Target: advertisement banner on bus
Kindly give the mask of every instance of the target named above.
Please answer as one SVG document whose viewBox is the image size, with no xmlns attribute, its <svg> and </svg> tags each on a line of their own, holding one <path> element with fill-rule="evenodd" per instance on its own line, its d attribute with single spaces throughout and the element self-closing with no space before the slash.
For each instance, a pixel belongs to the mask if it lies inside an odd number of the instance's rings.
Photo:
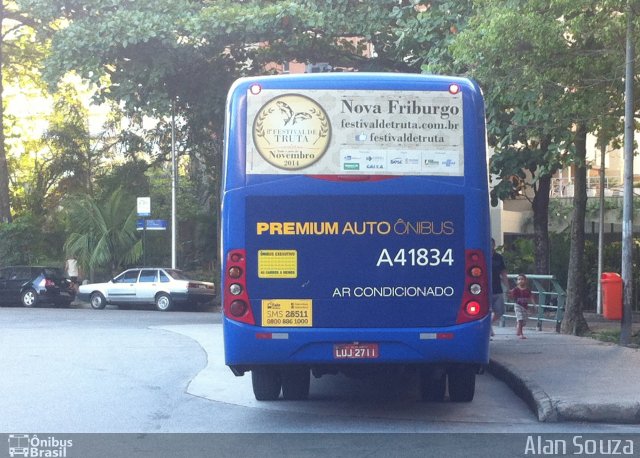
<svg viewBox="0 0 640 458">
<path fill-rule="evenodd" d="M 308 174 L 425 175 L 462 176 L 464 168 L 462 96 L 440 91 L 405 91 L 401 92 L 300 90 L 295 92 L 271 90 L 263 90 L 256 94 L 249 93 L 247 107 L 247 174 Z"/>
<path fill-rule="evenodd" d="M 463 197 L 456 195 L 432 196 L 282 196 L 274 206 L 274 197 L 248 197 L 247 204 L 248 287 L 253 298 L 282 305 L 285 299 L 303 300 L 307 320 L 299 320 L 300 326 L 342 323 L 353 320 L 382 324 L 402 323 L 420 316 L 430 316 L 436 322 L 454 322 L 460 304 L 464 272 L 464 231 L 462 213 L 450 209 L 460 209 L 464 206 Z M 389 308 L 396 307 L 401 301 L 403 309 L 389 315 Z M 433 308 L 433 313 L 423 314 L 425 307 Z M 261 311 L 269 310 L 263 305 Z"/>
</svg>

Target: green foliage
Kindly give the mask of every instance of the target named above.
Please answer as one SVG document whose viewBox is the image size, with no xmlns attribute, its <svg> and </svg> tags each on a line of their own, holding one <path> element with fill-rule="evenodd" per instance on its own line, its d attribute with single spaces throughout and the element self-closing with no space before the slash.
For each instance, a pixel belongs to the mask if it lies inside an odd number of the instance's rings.
<svg viewBox="0 0 640 458">
<path fill-rule="evenodd" d="M 14 186 L 13 202 L 14 212 L 38 215 L 54 212 L 63 197 L 71 193 L 86 193 L 90 187 L 89 183 L 94 163 L 90 149 L 90 141 L 87 126 L 88 113 L 80 101 L 76 89 L 68 84 L 60 87 L 60 91 L 54 95 L 54 111 L 48 118 L 48 127 L 41 139 L 23 142 L 24 151 L 20 157 L 19 167 L 13 171 L 21 186 Z"/>
<path fill-rule="evenodd" d="M 178 264 L 185 269 L 211 269 L 217 254 L 216 218 L 207 205 L 202 205 L 197 198 L 199 194 L 194 188 L 198 185 L 187 176 L 181 174 L 176 199 L 178 226 Z M 171 217 L 171 175 L 170 170 L 159 168 L 149 170 L 148 175 L 150 183 L 150 194 L 152 205 L 152 218 L 157 219 L 164 219 L 169 221 L 169 228 Z M 159 265 L 169 265 L 171 257 L 170 230 L 148 235 L 149 249 L 147 253 L 148 264 L 154 262 Z"/>
<path fill-rule="evenodd" d="M 550 273 L 555 276 L 560 285 L 566 290 L 569 259 L 570 237 L 569 231 L 565 231 L 561 233 L 554 233 L 550 235 Z"/>
<path fill-rule="evenodd" d="M 32 88 L 41 86 L 39 74 L 42 58 L 46 45 L 34 39 L 33 21 L 18 10 L 15 2 L 10 0 L 6 2 L 2 0 L 0 23 L 0 152 L 0 222 L 11 222 L 12 218 L 10 187 L 10 173 L 8 155 L 8 144 L 5 140 L 5 109 L 6 103 L 4 90 L 6 83 L 19 84 Z"/>
<path fill-rule="evenodd" d="M 36 226 L 32 218 L 28 218 L 20 219 L 16 218 L 13 223 L 3 224 L 0 225 L 0 257 L 4 265 L 29 264 L 33 261 L 31 257 L 35 250 L 33 250 L 37 243 L 40 234 L 35 230 Z"/>
<path fill-rule="evenodd" d="M 80 265 L 85 272 L 90 272 L 96 269 L 102 269 L 114 274 L 121 270 L 123 266 L 131 265 L 139 260 L 142 254 L 142 243 L 136 231 L 136 221 L 137 217 L 135 196 L 128 195 L 122 189 L 118 189 L 101 205 L 89 196 L 81 196 L 71 200 L 67 203 L 68 209 L 69 234 L 64 247 L 66 254 L 75 254 Z"/>
<path fill-rule="evenodd" d="M 622 52 L 620 44 L 624 35 L 624 24 L 618 2 L 560 0 L 552 2 L 544 0 L 478 0 L 476 14 L 453 44 L 454 56 L 468 66 L 470 74 L 478 79 L 485 90 L 488 121 L 488 142 L 496 151 L 490 165 L 491 174 L 497 175 L 500 184 L 492 192 L 492 203 L 496 204 L 498 199 L 510 198 L 528 188 L 532 191 L 536 238 L 541 242 L 537 263 L 541 268 L 549 264 L 545 245 L 548 240 L 548 183 L 554 172 L 565 165 L 572 164 L 577 168 L 577 173 L 584 172 L 584 142 L 588 132 L 601 131 L 601 140 L 611 138 L 613 134 L 607 131 L 621 115 Z M 574 234 L 571 243 L 575 253 L 568 276 L 569 295 L 563 329 L 566 333 L 580 318 L 584 282 L 580 270 L 585 268 L 580 260 L 583 249 L 584 228 L 583 189 L 576 189 L 576 206 L 572 219 Z"/>
<path fill-rule="evenodd" d="M 535 266 L 534 245 L 533 240 L 526 238 L 518 238 L 512 243 L 502 248 L 502 253 L 509 273 L 531 273 L 535 272 Z"/>
<path fill-rule="evenodd" d="M 621 332 L 618 328 L 618 330 L 601 330 L 592 333 L 588 336 L 593 338 L 602 342 L 613 343 L 617 344 L 620 343 L 620 336 Z M 631 337 L 630 346 L 637 348 L 640 347 L 640 332 L 635 332 Z"/>
<path fill-rule="evenodd" d="M 48 51 L 48 40 L 37 40 L 33 21 L 19 9 L 17 2 L 10 0 L 3 1 L 4 13 L 2 23 L 3 45 L 2 74 L 4 83 L 27 85 L 38 88 L 43 88 L 43 83 L 40 76 L 43 66 L 43 61 Z"/>
<path fill-rule="evenodd" d="M 96 201 L 101 202 L 107 201 L 109 197 L 119 190 L 125 194 L 134 198 L 139 197 L 145 197 L 150 195 L 150 188 L 149 181 L 145 174 L 149 170 L 150 166 L 146 161 L 138 160 L 132 160 L 125 162 L 112 164 L 109 169 L 95 179 L 95 197 Z"/>
<path fill-rule="evenodd" d="M 469 73 L 478 79 L 486 91 L 489 141 L 496 151 L 491 162 L 491 170 L 501 181 L 492 194 L 493 201 L 511 197 L 523 187 L 535 188 L 537 176 L 550 175 L 570 161 L 575 123 L 582 122 L 593 128 L 620 107 L 620 90 L 616 62 L 622 62 L 621 55 L 616 53 L 616 37 L 620 37 L 620 24 L 618 18 L 600 4 L 561 1 L 550 4 L 544 1 L 514 2 L 510 0 L 477 1 L 477 13 L 457 38 L 452 47 L 455 57 L 469 67 Z M 515 187 L 509 183 L 515 175 L 520 178 Z M 527 181 L 523 170 L 529 170 L 531 178 Z"/>
<path fill-rule="evenodd" d="M 62 267 L 63 263 L 62 247 L 64 240 L 63 226 L 55 221 L 48 221 L 29 215 L 15 218 L 12 223 L 0 223 L 0 265 L 50 265 Z"/>
<path fill-rule="evenodd" d="M 80 100 L 80 94 L 73 84 L 62 84 L 54 95 L 53 113 L 48 117 L 49 126 L 43 137 L 48 158 L 48 168 L 52 176 L 52 181 L 56 182 L 58 198 L 62 195 L 71 193 L 88 192 L 90 188 L 90 180 L 93 170 L 97 163 L 92 151 L 90 135 L 88 128 L 89 114 L 87 109 Z"/>
<path fill-rule="evenodd" d="M 140 126 L 143 114 L 159 120 L 156 128 L 145 130 L 130 129 L 117 140 L 128 162 L 91 178 L 96 190 L 95 197 L 99 202 L 120 183 L 135 195 L 151 195 L 159 217 L 168 217 L 165 204 L 170 186 L 157 192 L 141 173 L 145 168 L 152 176 L 157 165 L 162 169 L 170 150 L 170 126 L 167 121 L 171 106 L 175 109 L 179 157 L 189 157 L 179 184 L 179 248 L 186 266 L 211 265 L 215 256 L 215 216 L 225 98 L 229 87 L 238 76 L 265 72 L 267 63 L 295 60 L 302 62 L 327 62 L 335 68 L 367 70 L 419 70 L 419 65 L 409 61 L 395 43 L 400 18 L 418 14 L 413 1 L 400 4 L 394 0 L 367 2 L 344 0 L 321 2 L 306 0 L 192 2 L 188 0 L 73 0 L 20 0 L 21 7 L 40 22 L 49 25 L 40 32 L 52 41 L 44 73 L 51 87 L 55 87 L 66 73 L 74 72 L 97 87 L 97 100 L 110 100 L 122 106 L 132 122 Z M 164 260 L 168 245 L 160 233 L 149 243 L 159 245 L 152 251 Z M 363 51 L 369 43 L 375 44 L 376 59 L 365 58 Z"/>
<path fill-rule="evenodd" d="M 173 100 L 179 118 L 186 120 L 184 138 L 189 140 L 189 147 L 203 144 L 213 131 L 221 135 L 225 96 L 230 85 L 238 76 L 264 71 L 264 63 L 292 59 L 316 62 L 328 61 L 335 66 L 359 67 L 370 62 L 361 55 L 362 44 L 344 39 L 355 36 L 380 40 L 389 36 L 389 12 L 396 1 L 380 0 L 374 4 L 342 0 L 327 2 L 282 0 L 269 2 L 247 1 L 240 3 L 234 1 L 196 2 L 185 0 L 110 0 L 84 0 L 70 7 L 68 0 L 20 0 L 24 9 L 44 23 L 56 24 L 54 33 L 47 32 L 52 38 L 52 51 L 47 60 L 45 75 L 50 84 L 55 85 L 67 72 L 74 71 L 97 86 L 99 98 L 113 100 L 123 104 L 129 113 L 139 112 L 159 118 L 168 114 Z M 270 43 L 271 47 L 255 46 L 260 42 Z M 379 52 L 383 55 L 385 46 L 381 46 Z"/>
<path fill-rule="evenodd" d="M 170 148 L 169 112 L 172 105 L 176 110 L 178 150 L 182 165 L 178 197 L 180 249 L 187 265 L 205 265 L 213 261 L 215 214 L 226 91 L 237 76 L 266 72 L 265 64 L 284 61 L 327 62 L 335 68 L 358 70 L 463 73 L 478 79 L 486 92 L 489 140 L 496 152 L 489 166 L 500 182 L 492 192 L 492 201 L 513 196 L 530 187 L 536 190 L 539 179 L 572 162 L 574 127 L 580 122 L 604 139 L 612 138 L 620 124 L 624 15 L 619 14 L 624 2 L 594 1 L 438 0 L 434 1 L 284 0 L 211 1 L 167 0 L 19 0 L 20 7 L 41 25 L 41 43 L 52 43 L 44 73 L 53 88 L 67 72 L 75 72 L 98 87 L 98 100 L 109 100 L 124 108 L 132 127 L 117 130 L 111 150 L 94 151 L 100 158 L 118 154 L 125 162 L 102 169 L 92 155 L 96 145 L 88 147 L 70 102 L 57 122 L 52 122 L 46 142 L 53 161 L 29 173 L 32 189 L 14 184 L 17 199 L 25 213 L 52 213 L 55 198 L 79 190 L 82 183 L 97 205 L 107 201 L 121 184 L 129 197 L 151 195 L 155 217 L 169 219 L 170 188 L 165 168 Z M 166 260 L 168 243 L 159 233 L 152 242 L 158 262 Z M 529 262 L 530 246 L 516 246 L 518 261 Z M 153 116 L 159 122 L 154 129 L 141 129 L 143 115 Z M 375 46 L 376 58 L 366 59 L 361 51 L 369 42 Z M 27 169 L 26 159 L 15 166 Z"/>
<path fill-rule="evenodd" d="M 70 193 L 82 193 L 88 191 L 90 179 L 96 165 L 95 157 L 90 150 L 90 140 L 87 128 L 87 111 L 80 101 L 78 93 L 73 86 L 67 84 L 60 87 L 61 91 L 53 96 L 54 111 L 44 119 L 48 123 L 47 130 L 40 137 L 31 137 L 33 126 L 14 124 L 11 134 L 12 153 L 9 162 L 11 173 L 11 199 L 13 212 L 18 216 L 31 214 L 36 216 L 53 215 L 62 198 Z"/>
<path fill-rule="evenodd" d="M 459 74 L 466 71 L 466 66 L 459 60 L 455 59 L 451 52 L 451 44 L 456 40 L 458 33 L 466 27 L 469 19 L 473 17 L 473 0 L 459 0 L 453 1 L 441 0 L 425 3 L 418 1 L 407 2 L 404 7 L 398 6 L 394 7 L 392 15 L 396 20 L 393 34 L 397 37 L 394 43 L 396 59 L 405 61 L 413 67 L 420 68 L 424 73 L 449 74 Z"/>
</svg>

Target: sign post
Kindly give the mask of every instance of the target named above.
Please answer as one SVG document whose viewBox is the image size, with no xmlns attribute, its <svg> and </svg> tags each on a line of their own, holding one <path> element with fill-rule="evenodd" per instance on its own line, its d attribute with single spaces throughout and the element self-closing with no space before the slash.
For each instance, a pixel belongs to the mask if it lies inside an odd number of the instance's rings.
<svg viewBox="0 0 640 458">
<path fill-rule="evenodd" d="M 143 266 L 146 266 L 146 230 L 147 226 L 146 221 L 146 217 L 150 216 L 151 212 L 150 197 L 137 197 L 137 214 L 139 217 L 142 216 L 143 244 Z"/>
<path fill-rule="evenodd" d="M 137 220 L 136 229 L 139 231 L 143 231 L 143 248 L 146 247 L 146 235 L 147 231 L 163 231 L 167 229 L 167 220 L 157 219 L 151 219 L 141 218 Z M 143 250 L 143 260 L 146 267 L 146 250 Z"/>
</svg>

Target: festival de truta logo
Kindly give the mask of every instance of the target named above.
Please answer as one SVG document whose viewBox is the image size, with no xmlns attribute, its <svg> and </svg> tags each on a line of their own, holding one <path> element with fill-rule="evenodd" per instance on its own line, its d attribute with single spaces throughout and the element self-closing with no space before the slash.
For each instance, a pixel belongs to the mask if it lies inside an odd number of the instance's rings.
<svg viewBox="0 0 640 458">
<path fill-rule="evenodd" d="M 253 124 L 253 139 L 256 149 L 263 158 L 272 165 L 280 169 L 289 170 L 297 170 L 306 168 L 318 161 L 326 153 L 331 137 L 331 126 L 327 115 L 323 108 L 315 101 L 308 97 L 298 94 L 285 94 L 270 100 L 258 111 Z"/>
</svg>

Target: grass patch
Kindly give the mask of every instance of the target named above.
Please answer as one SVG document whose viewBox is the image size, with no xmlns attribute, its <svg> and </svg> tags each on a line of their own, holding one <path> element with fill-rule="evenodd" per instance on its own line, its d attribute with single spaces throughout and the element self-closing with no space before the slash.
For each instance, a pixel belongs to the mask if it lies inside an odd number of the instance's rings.
<svg viewBox="0 0 640 458">
<path fill-rule="evenodd" d="M 593 332 L 588 336 L 590 337 L 603 342 L 613 343 L 618 344 L 620 339 L 621 330 L 602 330 L 600 331 Z M 635 333 L 631 337 L 630 346 L 636 347 L 640 347 L 640 331 Z"/>
</svg>

